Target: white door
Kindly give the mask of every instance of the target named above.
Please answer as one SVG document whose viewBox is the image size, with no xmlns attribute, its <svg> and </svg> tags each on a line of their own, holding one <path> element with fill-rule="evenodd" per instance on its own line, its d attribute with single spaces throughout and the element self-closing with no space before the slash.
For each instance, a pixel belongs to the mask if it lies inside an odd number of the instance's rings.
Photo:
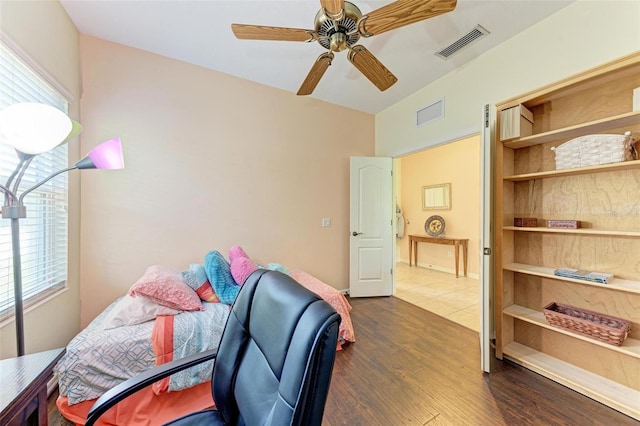
<svg viewBox="0 0 640 426">
<path fill-rule="evenodd" d="M 393 251 L 393 228 L 392 215 L 394 211 L 392 203 L 392 159 L 384 157 L 350 157 L 350 283 L 349 287 L 350 297 L 389 296 L 393 294 L 393 277 L 392 272 L 394 264 Z"/>
<path fill-rule="evenodd" d="M 490 372 L 490 345 L 491 327 L 490 318 L 491 310 L 490 305 L 491 269 L 493 244 L 491 236 L 492 202 L 491 196 L 492 180 L 492 154 L 492 127 L 495 121 L 492 113 L 493 109 L 488 104 L 483 107 L 483 130 L 481 134 L 481 155 L 482 161 L 480 183 L 481 181 L 481 190 L 480 229 L 481 233 L 480 240 L 481 254 L 479 275 L 481 280 L 480 309 L 480 330 L 479 334 L 481 354 L 481 369 L 486 372 Z"/>
</svg>

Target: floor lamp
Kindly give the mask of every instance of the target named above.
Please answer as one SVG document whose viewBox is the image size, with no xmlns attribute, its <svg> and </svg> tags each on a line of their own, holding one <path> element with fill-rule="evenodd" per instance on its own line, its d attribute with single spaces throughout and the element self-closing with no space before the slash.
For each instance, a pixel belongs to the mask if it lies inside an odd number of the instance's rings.
<svg viewBox="0 0 640 426">
<path fill-rule="evenodd" d="M 80 133 L 82 127 L 59 110 L 51 106 L 37 103 L 20 103 L 9 106 L 0 112 L 0 141 L 9 144 L 15 148 L 19 161 L 13 173 L 9 176 L 5 185 L 0 184 L 0 189 L 4 194 L 4 202 L 2 206 L 2 218 L 11 219 L 16 335 L 18 357 L 24 355 L 24 333 L 21 260 L 20 245 L 19 220 L 27 216 L 26 207 L 23 202 L 25 196 L 56 176 L 74 169 L 124 169 L 124 163 L 120 139 L 116 138 L 106 141 L 92 149 L 85 157 L 70 167 L 55 172 L 18 195 L 19 186 L 23 176 L 34 157 L 65 143 Z"/>
</svg>

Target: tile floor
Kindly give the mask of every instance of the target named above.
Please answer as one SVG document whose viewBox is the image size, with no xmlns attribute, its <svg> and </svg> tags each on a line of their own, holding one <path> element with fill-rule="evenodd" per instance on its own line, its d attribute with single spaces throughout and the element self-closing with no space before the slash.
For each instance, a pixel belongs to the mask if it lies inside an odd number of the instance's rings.
<svg viewBox="0 0 640 426">
<path fill-rule="evenodd" d="M 452 274 L 421 267 L 410 266 L 406 263 L 396 263 L 396 292 L 395 296 L 429 311 L 476 331 L 480 330 L 480 285 L 477 279 L 461 276 L 457 278 Z"/>
</svg>

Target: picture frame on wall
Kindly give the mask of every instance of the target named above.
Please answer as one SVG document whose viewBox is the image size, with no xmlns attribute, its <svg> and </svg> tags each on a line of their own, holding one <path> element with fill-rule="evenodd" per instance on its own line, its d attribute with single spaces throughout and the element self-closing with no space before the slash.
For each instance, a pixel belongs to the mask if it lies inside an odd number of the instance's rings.
<svg viewBox="0 0 640 426">
<path fill-rule="evenodd" d="M 442 183 L 442 184 L 423 186 L 422 191 L 423 210 L 442 210 L 451 209 L 451 183 Z"/>
</svg>

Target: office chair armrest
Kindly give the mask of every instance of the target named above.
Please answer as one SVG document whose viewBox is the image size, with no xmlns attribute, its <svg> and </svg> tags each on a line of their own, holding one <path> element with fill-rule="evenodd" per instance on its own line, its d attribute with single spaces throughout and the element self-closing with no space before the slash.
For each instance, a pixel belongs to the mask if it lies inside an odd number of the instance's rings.
<svg viewBox="0 0 640 426">
<path fill-rule="evenodd" d="M 98 419 L 103 414 L 109 409 L 129 396 L 154 383 L 175 373 L 216 358 L 217 353 L 217 349 L 202 352 L 180 359 L 169 362 L 152 368 L 125 381 L 103 394 L 93 405 L 88 414 L 85 426 L 92 426 Z"/>
</svg>

